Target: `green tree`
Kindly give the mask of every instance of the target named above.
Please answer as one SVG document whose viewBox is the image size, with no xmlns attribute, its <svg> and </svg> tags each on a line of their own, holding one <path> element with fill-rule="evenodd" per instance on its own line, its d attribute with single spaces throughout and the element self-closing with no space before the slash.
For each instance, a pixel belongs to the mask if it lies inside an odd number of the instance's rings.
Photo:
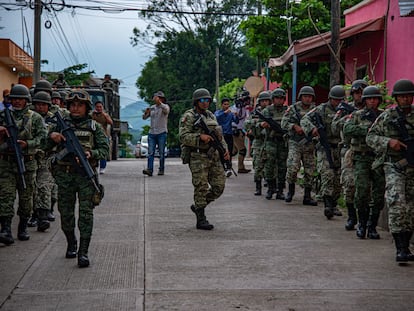
<svg viewBox="0 0 414 311">
<path fill-rule="evenodd" d="M 95 71 L 82 71 L 89 66 L 85 63 L 83 64 L 78 64 L 64 69 L 63 71 L 64 77 L 67 83 L 72 86 L 78 86 L 82 85 L 85 81 L 87 81 L 94 72 Z M 42 73 L 42 76 L 45 76 L 46 79 L 51 82 L 58 78 L 58 73 Z"/>
</svg>

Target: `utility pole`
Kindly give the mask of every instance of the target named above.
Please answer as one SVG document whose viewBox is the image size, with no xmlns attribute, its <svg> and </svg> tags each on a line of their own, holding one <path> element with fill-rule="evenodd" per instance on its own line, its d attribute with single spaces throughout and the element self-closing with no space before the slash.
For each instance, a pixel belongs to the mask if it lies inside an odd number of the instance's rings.
<svg viewBox="0 0 414 311">
<path fill-rule="evenodd" d="M 219 72 L 220 68 L 219 51 L 219 47 L 216 47 L 216 82 L 216 107 L 215 107 L 217 110 L 219 103 Z"/>
<path fill-rule="evenodd" d="M 262 58 L 261 60 L 260 56 L 257 56 L 257 72 L 259 77 L 261 76 L 262 70 L 261 72 L 262 66 Z M 259 1 L 257 2 L 258 8 L 257 6 L 258 10 L 258 16 L 261 16 L 262 14 L 262 5 L 261 1 Z"/>
<path fill-rule="evenodd" d="M 339 84 L 340 80 L 340 64 L 338 63 L 338 59 L 340 62 L 340 11 L 341 13 L 340 4 L 340 0 L 331 0 L 331 46 L 333 51 L 337 56 L 336 58 L 331 52 L 330 59 L 330 87 Z"/>
<path fill-rule="evenodd" d="M 33 80 L 33 84 L 36 84 L 40 79 L 41 73 L 40 69 L 41 51 L 41 18 L 42 4 L 41 0 L 35 0 L 34 15 L 34 59 Z"/>
</svg>

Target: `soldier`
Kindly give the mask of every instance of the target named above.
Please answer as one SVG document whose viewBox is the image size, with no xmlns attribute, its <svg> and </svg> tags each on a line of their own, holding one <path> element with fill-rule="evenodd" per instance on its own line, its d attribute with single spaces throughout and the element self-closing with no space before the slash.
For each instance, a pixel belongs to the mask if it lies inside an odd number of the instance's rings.
<svg viewBox="0 0 414 311">
<path fill-rule="evenodd" d="M 105 89 L 109 89 L 113 91 L 115 87 L 115 85 L 113 81 L 111 79 L 111 75 L 109 74 L 105 74 L 104 76 L 104 80 L 101 85 L 102 88 Z"/>
<path fill-rule="evenodd" d="M 111 139 L 111 126 L 113 125 L 113 121 L 111 117 L 104 110 L 103 104 L 101 101 L 97 101 L 96 103 L 95 101 L 95 108 L 93 112 L 92 113 L 92 119 L 93 119 L 99 123 L 102 127 L 107 138 L 108 144 L 111 145 L 110 141 Z M 101 159 L 99 165 L 99 172 L 100 174 L 104 174 L 107 163 L 107 159 Z"/>
<path fill-rule="evenodd" d="M 53 114 L 57 111 L 61 110 L 61 106 L 63 102 L 63 101 L 62 97 L 60 93 L 61 92 L 53 91 L 51 97 L 51 103 L 52 103 L 49 109 L 47 110 Z"/>
<path fill-rule="evenodd" d="M 336 113 L 336 109 L 346 95 L 343 86 L 337 85 L 330 89 L 328 102 L 324 103 L 313 109 L 302 118 L 301 122 L 301 126 L 306 135 L 310 135 L 314 137 L 319 137 L 319 141 L 316 145 L 317 155 L 317 168 L 321 178 L 321 191 L 324 201 L 324 214 L 329 220 L 335 215 L 339 216 L 342 215 L 336 208 L 337 202 L 341 192 L 339 179 L 340 173 L 340 149 L 337 147 L 340 140 L 340 136 L 332 132 L 332 121 Z"/>
<path fill-rule="evenodd" d="M 93 210 L 96 203 L 93 199 L 96 193 L 91 181 L 86 178 L 76 168 L 70 158 L 73 155 L 66 155 L 62 159 L 56 158 L 52 168 L 52 172 L 58 186 L 58 199 L 59 203 L 58 207 L 61 217 L 61 227 L 67 239 L 67 245 L 66 258 L 74 258 L 78 257 L 78 266 L 81 268 L 89 266 L 88 250 L 91 238 L 93 227 Z M 96 169 L 99 160 L 108 156 L 109 150 L 109 146 L 104 132 L 101 126 L 89 116 L 92 106 L 88 93 L 83 90 L 74 90 L 67 95 L 67 107 L 70 114 L 65 117 L 65 122 L 73 129 L 83 148 L 87 159 L 94 170 L 96 175 Z M 56 131 L 61 129 L 57 128 L 49 133 L 48 146 L 48 150 L 57 145 L 57 153 L 64 149 L 64 137 L 61 133 Z M 76 196 L 79 201 L 79 211 L 78 226 L 80 233 L 80 244 L 77 252 L 77 241 L 75 233 L 75 210 Z"/>
<path fill-rule="evenodd" d="M 260 122 L 261 127 L 266 129 L 265 148 L 267 159 L 264 170 L 266 180 L 268 185 L 268 189 L 266 199 L 270 200 L 275 192 L 276 194 L 276 199 L 286 200 L 283 191 L 285 187 L 286 175 L 286 163 L 288 152 L 287 143 L 285 140 L 285 135 L 271 128 L 270 124 L 266 122 Z M 272 104 L 263 110 L 263 115 L 272 118 L 275 122 L 280 123 L 287 108 L 283 106 L 286 96 L 286 92 L 280 88 L 276 88 L 271 94 Z"/>
<path fill-rule="evenodd" d="M 311 139 L 306 136 L 300 124 L 300 122 L 303 116 L 315 107 L 315 93 L 313 88 L 309 86 L 305 86 L 300 89 L 298 96 L 299 101 L 288 108 L 282 119 L 281 124 L 282 128 L 288 131 L 289 138 L 288 145 L 289 146 L 287 164 L 287 172 L 286 179 L 289 186 L 289 190 L 285 200 L 287 202 L 291 202 L 295 193 L 295 184 L 297 180 L 297 176 L 302 164 L 304 169 L 304 186 L 305 190 L 303 204 L 306 205 L 316 206 L 317 202 L 311 198 L 312 180 L 315 168 L 314 146 Z"/>
<path fill-rule="evenodd" d="M 366 235 L 371 239 L 379 239 L 380 237 L 376 230 L 379 216 L 384 204 L 385 179 L 382 170 L 382 165 L 379 170 L 378 167 L 372 167 L 375 159 L 375 154 L 372 148 L 368 147 L 365 141 L 368 130 L 382 111 L 378 108 L 382 100 L 382 95 L 379 89 L 375 86 L 368 86 L 363 90 L 362 101 L 365 108 L 359 110 L 352 113 L 348 118 L 343 129 L 345 137 L 351 137 L 351 150 L 353 154 L 355 189 L 354 205 L 358 214 L 358 224 L 356 234 L 358 238 L 364 239 Z"/>
<path fill-rule="evenodd" d="M 192 174 L 192 181 L 194 188 L 194 204 L 190 206 L 196 217 L 196 228 L 203 230 L 211 230 L 215 227 L 209 223 L 205 215 L 205 209 L 207 205 L 220 197 L 224 190 L 225 186 L 225 179 L 224 170 L 220 162 L 220 157 L 216 150 L 212 155 L 206 153 L 210 150 L 209 142 L 213 140 L 210 135 L 203 133 L 202 129 L 193 125 L 200 116 L 211 130 L 220 132 L 218 123 L 213 113 L 208 110 L 209 105 L 212 101 L 212 97 L 207 89 L 201 88 L 194 91 L 193 96 L 193 108 L 185 112 L 181 118 L 179 128 L 179 137 L 183 148 L 182 152 L 189 156 L 185 162 L 189 162 L 189 167 Z M 230 159 L 227 145 L 222 137 L 221 133 L 218 133 L 224 148 L 226 149 L 224 156 L 226 160 Z"/>
<path fill-rule="evenodd" d="M 14 202 L 16 198 L 16 189 L 18 193 L 19 199 L 17 214 L 20 218 L 18 229 L 18 239 L 22 241 L 29 240 L 30 237 L 27 231 L 27 224 L 30 214 L 33 209 L 33 195 L 35 183 L 37 164 L 35 157 L 35 152 L 40 146 L 46 135 L 46 130 L 43 123 L 42 117 L 37 113 L 29 109 L 29 103 L 31 99 L 29 89 L 25 86 L 21 84 L 17 84 L 11 89 L 10 98 L 13 110 L 7 108 L 14 119 L 16 124 L 18 133 L 17 142 L 21 149 L 24 161 L 25 172 L 22 177 L 18 172 L 17 163 L 16 159 L 17 155 L 10 148 L 7 140 L 9 133 L 6 127 L 6 111 L 0 112 L 0 169 L 1 173 L 0 182 L 0 217 L 1 229 L 0 242 L 8 245 L 14 243 L 14 241 L 11 231 L 11 225 L 14 214 Z M 26 187 L 25 189 L 21 178 L 25 181 Z"/>
<path fill-rule="evenodd" d="M 34 208 L 38 217 L 37 226 L 37 231 L 44 232 L 50 227 L 49 221 L 54 221 L 55 218 L 51 210 L 52 208 L 52 191 L 55 186 L 55 182 L 50 171 L 49 155 L 43 149 L 38 149 L 36 153 L 36 158 L 38 163 L 38 167 L 36 175 L 36 187 L 34 199 Z M 35 111 L 42 116 L 47 127 L 51 124 L 53 115 L 49 110 L 51 103 L 51 99 L 49 94 L 43 91 L 39 91 L 34 95 L 33 100 Z"/>
<path fill-rule="evenodd" d="M 65 81 L 64 77 L 64 73 L 60 73 L 59 72 L 58 77 L 52 84 L 53 87 L 56 88 L 64 88 L 69 87 L 68 83 Z"/>
<path fill-rule="evenodd" d="M 247 132 L 248 137 L 252 140 L 252 147 L 254 176 L 254 180 L 256 185 L 256 190 L 254 195 L 261 195 L 262 191 L 262 180 L 264 176 L 264 168 L 267 157 L 264 149 L 265 131 L 260 125 L 260 120 L 257 115 L 253 113 L 248 118 L 245 123 L 245 128 Z M 265 91 L 260 93 L 258 97 L 258 104 L 255 110 L 261 111 L 267 107 L 270 103 L 271 96 L 269 92 Z"/>
<path fill-rule="evenodd" d="M 395 241 L 396 251 L 396 261 L 401 262 L 414 261 L 414 256 L 409 249 L 409 245 L 414 229 L 414 199 L 413 195 L 414 191 L 414 165 L 412 139 L 414 136 L 414 115 L 413 110 L 414 84 L 411 80 L 401 79 L 394 84 L 392 95 L 395 99 L 397 103 L 396 107 L 385 110 L 377 119 L 368 132 L 366 140 L 368 146 L 374 149 L 377 154 L 382 156 L 383 166 L 386 184 L 385 197 L 388 209 L 388 214 L 389 228 Z"/>
<path fill-rule="evenodd" d="M 364 80 L 355 80 L 352 84 L 350 93 L 352 97 L 352 101 L 347 104 L 342 102 L 338 107 L 338 111 L 332 122 L 332 128 L 334 133 L 339 133 L 341 140 L 340 144 L 341 148 L 341 168 L 340 183 L 342 187 L 342 191 L 347 209 L 348 215 L 347 221 L 344 228 L 349 231 L 354 229 L 357 222 L 357 216 L 354 204 L 354 197 L 355 191 L 353 161 L 353 154 L 350 148 L 350 139 L 345 139 L 343 132 L 343 127 L 349 114 L 356 110 L 362 109 L 364 106 L 362 102 L 362 93 L 364 88 L 368 86 L 368 83 Z"/>
</svg>

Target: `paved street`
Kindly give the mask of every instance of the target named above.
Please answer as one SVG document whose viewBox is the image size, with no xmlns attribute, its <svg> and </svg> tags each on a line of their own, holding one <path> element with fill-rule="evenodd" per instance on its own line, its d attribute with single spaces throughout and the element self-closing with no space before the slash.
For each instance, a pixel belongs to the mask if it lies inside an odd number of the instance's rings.
<svg viewBox="0 0 414 311">
<path fill-rule="evenodd" d="M 291 204 L 254 196 L 253 173 L 228 178 L 224 195 L 208 207 L 206 213 L 210 222 L 215 225 L 215 230 L 206 232 L 195 229 L 195 216 L 190 210 L 193 190 L 189 170 L 178 158 L 167 158 L 166 176 L 143 177 L 142 170 L 146 164 L 146 159 L 125 159 L 109 162 L 106 172 L 101 178 L 106 190 L 104 201 L 95 211 L 94 233 L 89 252 L 91 267 L 84 269 L 78 269 L 76 259 L 65 259 L 66 242 L 57 220 L 45 234 L 30 228 L 31 240 L 26 242 L 17 241 L 11 246 L 0 245 L 0 310 L 57 310 L 140 310 L 144 311 L 173 310 L 282 310 L 286 311 L 313 310 L 361 310 L 414 310 L 414 263 L 399 267 L 395 262 L 395 249 L 389 232 L 379 230 L 382 240 L 358 240 L 353 233 L 344 230 L 345 216 L 329 221 L 323 216 L 322 204 L 317 207 L 301 206 L 302 194 L 300 189 Z M 13 220 L 13 232 L 16 238 L 17 216 Z"/>
</svg>

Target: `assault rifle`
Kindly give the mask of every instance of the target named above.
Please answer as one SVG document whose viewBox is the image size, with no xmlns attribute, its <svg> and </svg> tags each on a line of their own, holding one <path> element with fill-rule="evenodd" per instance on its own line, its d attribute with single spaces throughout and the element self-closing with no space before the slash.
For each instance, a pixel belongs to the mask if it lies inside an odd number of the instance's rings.
<svg viewBox="0 0 414 311">
<path fill-rule="evenodd" d="M 287 131 L 283 129 L 282 128 L 280 124 L 276 121 L 273 118 L 264 116 L 260 111 L 256 109 L 253 113 L 253 114 L 258 116 L 260 120 L 261 120 L 268 123 L 270 125 L 271 129 L 278 133 L 283 135 L 287 133 Z"/>
<path fill-rule="evenodd" d="M 398 114 L 398 118 L 393 120 L 390 122 L 399 133 L 404 143 L 408 147 L 403 151 L 404 159 L 399 161 L 397 165 L 402 168 L 408 165 L 409 166 L 414 167 L 414 139 L 409 133 L 406 127 L 406 124 L 410 126 L 414 130 L 414 126 L 406 120 L 404 113 L 398 108 L 395 108 Z"/>
<path fill-rule="evenodd" d="M 94 187 L 97 193 L 101 193 L 101 188 L 98 186 L 97 177 L 89 162 L 77 137 L 74 132 L 73 128 L 67 124 L 59 111 L 58 110 L 55 114 L 57 125 L 61 133 L 65 138 L 64 144 L 65 148 L 56 155 L 56 159 L 60 160 L 69 155 L 69 158 L 72 164 L 78 172 L 90 180 Z"/>
<path fill-rule="evenodd" d="M 344 112 L 346 114 L 350 114 L 357 110 L 356 108 L 345 102 L 341 102 L 338 106 L 336 110 Z"/>
<path fill-rule="evenodd" d="M 304 145 L 308 143 L 312 142 L 312 137 L 305 134 L 304 133 L 304 138 L 299 141 L 299 145 Z M 296 106 L 292 105 L 292 109 L 294 110 L 299 127 L 300 126 L 300 122 L 302 117 L 298 110 Z"/>
<path fill-rule="evenodd" d="M 212 137 L 214 139 L 208 143 L 213 151 L 217 150 L 219 154 L 220 160 L 223 166 L 224 170 L 232 170 L 232 171 L 236 177 L 237 176 L 236 172 L 234 170 L 230 161 L 231 160 L 225 160 L 224 155 L 226 151 L 216 133 L 214 130 L 210 129 L 204 121 L 201 115 L 200 114 L 198 118 L 195 122 L 193 126 L 201 128 L 204 133 Z M 210 154 L 210 152 L 207 153 Z"/>
<path fill-rule="evenodd" d="M 18 128 L 15 121 L 14 117 L 10 114 L 10 108 L 6 106 L 4 110 L 5 112 L 5 116 L 6 126 L 8 133 L 7 143 L 9 147 L 14 153 L 16 158 L 18 171 L 20 177 L 20 181 L 23 188 L 26 189 L 26 185 L 25 181 L 24 174 L 26 170 L 24 162 L 24 157 L 21 148 L 20 144 L 17 142 L 18 138 Z"/>
<path fill-rule="evenodd" d="M 335 169 L 330 146 L 327 137 L 326 128 L 323 122 L 321 117 L 317 112 L 313 113 L 312 119 L 314 122 L 318 131 L 319 135 L 319 141 L 321 145 L 324 149 L 329 163 L 329 167 L 332 169 Z"/>
<path fill-rule="evenodd" d="M 362 120 L 368 120 L 372 123 L 374 123 L 377 117 L 378 116 L 374 110 L 370 109 L 366 111 L 361 117 Z"/>
</svg>

